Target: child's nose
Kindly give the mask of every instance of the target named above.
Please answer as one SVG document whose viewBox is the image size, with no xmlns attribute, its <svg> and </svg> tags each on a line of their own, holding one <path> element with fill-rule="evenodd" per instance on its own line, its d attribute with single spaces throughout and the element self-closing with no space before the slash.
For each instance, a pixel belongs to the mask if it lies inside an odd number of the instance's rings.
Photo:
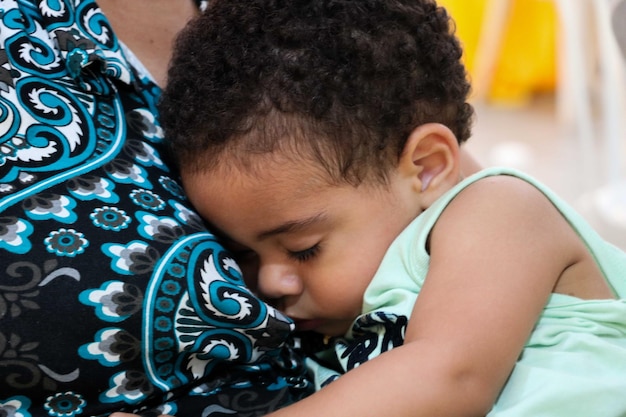
<svg viewBox="0 0 626 417">
<path fill-rule="evenodd" d="M 303 289 L 303 284 L 297 273 L 290 267 L 286 265 L 276 264 L 264 264 L 260 266 L 258 273 L 258 290 L 261 295 L 267 298 L 277 300 L 290 295 L 297 295 L 301 293 Z"/>
</svg>

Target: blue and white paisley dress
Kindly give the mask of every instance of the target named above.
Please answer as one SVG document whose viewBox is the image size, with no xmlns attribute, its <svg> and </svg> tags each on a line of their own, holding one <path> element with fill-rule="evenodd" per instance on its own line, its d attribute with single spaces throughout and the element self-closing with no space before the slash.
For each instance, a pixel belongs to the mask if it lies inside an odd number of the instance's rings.
<svg viewBox="0 0 626 417">
<path fill-rule="evenodd" d="M 161 90 L 134 64 L 93 0 L 0 0 L 0 415 L 14 417 L 104 415 L 119 410 L 204 416 L 261 415 L 306 395 L 311 389 L 298 359 L 285 343 L 293 327 L 288 319 L 252 295 L 243 284 L 239 268 L 189 206 L 160 149 L 162 137 L 154 105 Z"/>
</svg>

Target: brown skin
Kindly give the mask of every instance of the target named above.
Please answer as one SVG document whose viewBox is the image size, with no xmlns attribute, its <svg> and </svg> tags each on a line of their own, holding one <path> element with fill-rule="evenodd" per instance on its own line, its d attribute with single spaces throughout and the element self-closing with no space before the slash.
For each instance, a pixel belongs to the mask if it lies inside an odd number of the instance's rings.
<svg viewBox="0 0 626 417">
<path fill-rule="evenodd" d="M 98 4 L 108 19 L 117 35 L 134 53 L 153 76 L 159 86 L 164 86 L 166 81 L 167 65 L 170 59 L 175 36 L 198 11 L 193 1 L 149 0 L 99 0 Z"/>
</svg>

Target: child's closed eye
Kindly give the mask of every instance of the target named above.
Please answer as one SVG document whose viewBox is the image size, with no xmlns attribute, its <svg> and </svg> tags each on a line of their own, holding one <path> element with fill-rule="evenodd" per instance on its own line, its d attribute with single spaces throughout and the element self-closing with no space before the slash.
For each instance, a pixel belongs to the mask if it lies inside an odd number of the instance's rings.
<svg viewBox="0 0 626 417">
<path fill-rule="evenodd" d="M 308 261 L 312 259 L 318 255 L 320 250 L 320 244 L 318 243 L 306 249 L 298 251 L 288 251 L 289 257 L 298 261 L 299 262 L 304 262 Z"/>
</svg>

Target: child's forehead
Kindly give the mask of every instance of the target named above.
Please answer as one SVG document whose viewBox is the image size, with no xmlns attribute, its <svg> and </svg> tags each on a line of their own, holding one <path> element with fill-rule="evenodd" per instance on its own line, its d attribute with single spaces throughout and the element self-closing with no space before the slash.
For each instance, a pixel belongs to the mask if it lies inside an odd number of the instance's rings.
<svg viewBox="0 0 626 417">
<path fill-rule="evenodd" d="M 257 186 L 264 184 L 271 187 L 297 182 L 302 183 L 302 187 L 328 185 L 333 182 L 331 177 L 321 164 L 313 158 L 283 150 L 276 150 L 271 152 L 261 153 L 235 153 L 227 152 L 220 156 L 218 163 L 214 165 L 214 168 L 207 171 L 207 176 L 234 186 L 243 186 L 247 184 L 253 184 Z"/>
</svg>

